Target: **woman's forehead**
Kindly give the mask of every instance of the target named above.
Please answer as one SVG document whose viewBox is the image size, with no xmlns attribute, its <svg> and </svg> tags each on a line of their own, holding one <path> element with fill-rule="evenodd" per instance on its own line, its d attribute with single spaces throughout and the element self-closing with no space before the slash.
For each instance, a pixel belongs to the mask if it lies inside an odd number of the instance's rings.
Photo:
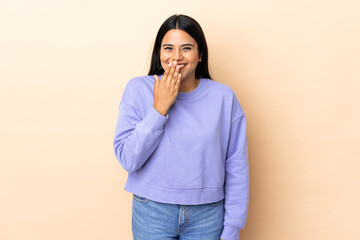
<svg viewBox="0 0 360 240">
<path fill-rule="evenodd" d="M 171 29 L 165 34 L 162 40 L 162 45 L 165 44 L 179 45 L 188 44 L 196 45 L 196 43 L 195 39 L 190 36 L 186 31 L 178 29 Z"/>
</svg>

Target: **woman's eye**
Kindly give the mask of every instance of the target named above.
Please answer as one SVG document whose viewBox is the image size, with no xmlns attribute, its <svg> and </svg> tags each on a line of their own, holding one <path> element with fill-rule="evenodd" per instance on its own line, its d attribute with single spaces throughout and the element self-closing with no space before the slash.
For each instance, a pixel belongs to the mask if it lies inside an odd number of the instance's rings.
<svg viewBox="0 0 360 240">
<path fill-rule="evenodd" d="M 181 50 L 191 50 L 191 47 L 186 47 Z M 163 49 L 168 50 L 172 50 L 172 47 L 166 47 Z"/>
</svg>

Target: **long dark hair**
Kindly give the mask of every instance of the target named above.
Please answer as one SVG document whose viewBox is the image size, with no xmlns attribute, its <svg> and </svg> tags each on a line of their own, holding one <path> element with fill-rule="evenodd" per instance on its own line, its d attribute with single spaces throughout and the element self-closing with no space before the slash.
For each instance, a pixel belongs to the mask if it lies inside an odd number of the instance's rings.
<svg viewBox="0 0 360 240">
<path fill-rule="evenodd" d="M 178 29 L 186 31 L 197 42 L 198 46 L 199 58 L 201 55 L 201 62 L 198 62 L 195 72 L 195 78 L 207 78 L 211 79 L 209 72 L 208 65 L 208 51 L 206 42 L 204 34 L 198 22 L 194 19 L 188 16 L 179 14 L 175 14 L 166 19 L 165 21 L 161 26 L 157 34 L 154 45 L 152 55 L 151 61 L 150 68 L 148 75 L 154 75 L 152 74 L 160 75 L 164 73 L 164 70 L 161 65 L 160 60 L 160 53 L 161 43 L 163 38 L 168 31 L 172 29 Z"/>
</svg>

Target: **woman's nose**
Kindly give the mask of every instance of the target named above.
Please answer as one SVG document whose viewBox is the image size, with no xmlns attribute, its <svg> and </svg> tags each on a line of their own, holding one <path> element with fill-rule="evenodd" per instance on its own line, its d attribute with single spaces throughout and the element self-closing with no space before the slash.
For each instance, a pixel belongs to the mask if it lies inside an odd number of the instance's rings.
<svg viewBox="0 0 360 240">
<path fill-rule="evenodd" d="M 182 59 L 182 55 L 180 50 L 175 50 L 173 56 L 173 61 L 176 61 L 174 60 L 178 61 Z"/>
</svg>

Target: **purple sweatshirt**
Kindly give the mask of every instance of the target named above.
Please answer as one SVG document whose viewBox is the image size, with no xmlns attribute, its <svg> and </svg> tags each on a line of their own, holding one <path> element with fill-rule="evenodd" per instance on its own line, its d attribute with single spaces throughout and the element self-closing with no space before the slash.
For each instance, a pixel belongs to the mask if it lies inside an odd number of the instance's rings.
<svg viewBox="0 0 360 240">
<path fill-rule="evenodd" d="M 117 159 L 121 165 L 128 173 L 128 177 L 124 190 L 154 201 L 173 204 L 190 205 L 205 204 L 219 201 L 225 198 L 224 204 L 225 208 L 224 227 L 221 238 L 227 240 L 238 240 L 240 231 L 245 225 L 248 210 L 249 182 L 248 151 L 246 133 L 246 120 L 244 112 L 236 96 L 231 88 L 226 85 L 207 78 L 201 78 L 198 87 L 189 92 L 179 92 L 176 99 L 170 108 L 166 116 L 161 115 L 153 106 L 154 101 L 153 90 L 155 80 L 153 75 L 135 77 L 128 81 L 121 99 L 113 146 Z"/>
</svg>

